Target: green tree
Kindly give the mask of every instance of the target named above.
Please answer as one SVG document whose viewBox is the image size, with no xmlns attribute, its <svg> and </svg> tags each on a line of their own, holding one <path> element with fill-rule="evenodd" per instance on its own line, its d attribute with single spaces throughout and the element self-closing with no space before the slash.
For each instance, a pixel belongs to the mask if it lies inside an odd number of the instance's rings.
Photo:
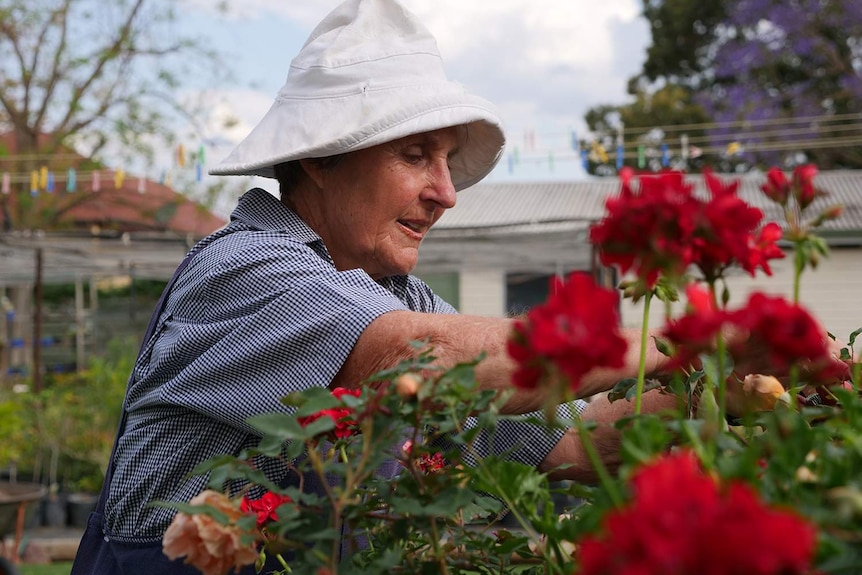
<svg viewBox="0 0 862 575">
<path fill-rule="evenodd" d="M 752 160 L 764 164 L 806 161 L 817 163 L 821 168 L 862 167 L 862 124 L 857 120 L 862 108 L 862 8 L 857 0 L 797 0 L 790 4 L 773 0 L 734 0 L 722 25 L 722 37 L 710 47 L 710 82 L 696 97 L 719 126 L 710 133 L 715 141 L 731 135 L 738 139 Z"/>
<path fill-rule="evenodd" d="M 63 207 L 57 198 L 35 209 L 29 195 L 29 174 L 40 166 L 40 158 L 51 157 L 52 167 L 84 169 L 99 165 L 83 162 L 73 150 L 95 159 L 108 146 L 115 161 L 127 161 L 131 158 L 151 160 L 157 147 L 173 146 L 175 127 L 182 122 L 194 123 L 203 110 L 180 100 L 180 88 L 200 78 L 218 78 L 225 68 L 216 66 L 219 56 L 202 41 L 185 35 L 176 19 L 176 3 L 169 0 L 49 0 L 0 0 L 0 133 L 11 134 L 11 149 L 0 150 L 0 156 L 14 154 L 4 162 L 3 170 L 16 174 L 16 193 L 13 218 L 26 225 L 35 223 L 21 221 L 25 214 L 39 221 L 49 220 Z M 73 201 L 87 201 L 82 193 Z"/>
<path fill-rule="evenodd" d="M 704 132 L 702 127 L 687 128 L 708 122 L 710 118 L 694 99 L 696 92 L 706 81 L 705 73 L 709 68 L 709 49 L 720 33 L 720 24 L 726 16 L 726 2 L 722 0 L 643 0 L 643 14 L 649 25 L 652 43 L 647 49 L 646 58 L 641 73 L 629 80 L 628 94 L 634 99 L 625 104 L 596 106 L 586 112 L 585 121 L 599 141 L 614 139 L 621 125 L 624 131 L 625 164 L 631 166 L 651 164 L 654 169 L 661 156 L 661 144 L 666 144 L 673 152 L 675 162 L 680 160 L 683 137 L 703 150 Z M 693 162 L 689 161 L 687 167 L 697 169 L 708 156 L 701 156 Z M 599 167 L 593 163 L 591 171 Z"/>
<path fill-rule="evenodd" d="M 697 89 L 704 80 L 703 74 L 710 68 L 709 48 L 721 34 L 720 24 L 725 20 L 727 2 L 723 0 L 643 0 L 643 15 L 649 23 L 652 43 L 648 48 L 641 76 L 650 82 L 661 80 L 671 83 L 677 83 Z"/>
<path fill-rule="evenodd" d="M 593 134 L 600 134 L 599 138 L 606 141 L 614 140 L 622 127 L 625 153 L 625 166 L 660 168 L 662 150 L 660 145 L 667 144 L 673 151 L 675 161 L 679 161 L 684 138 L 688 144 L 699 145 L 704 139 L 703 123 L 709 120 L 702 108 L 693 102 L 691 89 L 677 84 L 669 84 L 653 91 L 632 82 L 634 102 L 618 106 L 603 105 L 588 109 L 584 119 Z M 700 168 L 701 156 L 688 163 L 688 168 Z M 595 172 L 598 167 L 593 162 L 591 171 Z"/>
</svg>

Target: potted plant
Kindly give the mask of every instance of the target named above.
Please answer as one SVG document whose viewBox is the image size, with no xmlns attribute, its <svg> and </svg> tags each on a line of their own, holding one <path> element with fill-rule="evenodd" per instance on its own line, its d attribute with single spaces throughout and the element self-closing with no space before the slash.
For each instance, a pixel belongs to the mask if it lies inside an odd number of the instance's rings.
<svg viewBox="0 0 862 575">
<path fill-rule="evenodd" d="M 593 239 L 613 263 L 633 270 L 638 280 L 624 287 L 631 297 L 673 299 L 675 291 L 688 291 L 689 309 L 669 316 L 657 344 L 679 367 L 668 381 L 648 381 L 644 375 L 620 382 L 610 399 L 635 403 L 635 415 L 620 422 L 622 466 L 610 471 L 597 456 L 588 422 L 555 420 L 549 409 L 547 425 L 564 425 L 576 430 L 599 478 L 597 484 L 564 486 L 574 504 L 558 515 L 546 474 L 500 457 L 481 457 L 470 448 L 480 429 L 492 434 L 499 420 L 500 398 L 475 386 L 474 363 L 434 370 L 432 348 L 412 360 L 374 375 L 360 391 L 314 389 L 284 399 L 296 412 L 263 414 L 248 421 L 264 435 L 259 447 L 237 457 L 218 457 L 199 466 L 196 473 L 211 473 L 210 488 L 188 502 L 160 502 L 179 511 L 164 537 L 164 552 L 211 573 L 228 573 L 234 566 L 262 564 L 261 555 L 279 557 L 284 573 L 491 573 L 608 575 L 631 573 L 806 575 L 812 573 L 854 574 L 862 571 L 862 393 L 862 362 L 853 350 L 861 329 L 848 335 L 839 374 L 813 318 L 794 300 L 754 294 L 742 308 L 730 308 L 719 287 L 723 272 L 738 265 L 752 274 L 778 255 L 776 242 L 782 233 L 739 202 L 733 186 L 711 179 L 712 200 L 695 198 L 679 176 L 665 175 L 632 190 L 628 180 Z M 512 356 L 520 366 L 513 383 L 523 387 L 545 386 L 550 397 L 564 400 L 576 395 L 580 376 L 626 350 L 612 339 L 614 298 L 584 275 L 556 282 L 548 300 L 519 321 L 510 341 Z M 797 275 L 825 248 L 812 233 L 816 225 L 841 213 L 832 207 L 816 212 L 803 230 L 800 215 L 823 193 L 814 188 L 812 169 L 804 166 L 791 181 L 772 171 L 763 191 L 788 209 Z M 749 330 L 749 345 L 762 345 L 764 360 L 789 367 L 790 382 L 775 389 L 753 379 L 735 381 L 733 347 L 723 334 L 730 328 Z M 319 476 L 324 493 L 314 494 L 270 483 L 249 460 L 263 454 L 291 463 L 300 477 Z M 683 399 L 678 408 L 659 415 L 640 413 L 640 399 L 649 388 L 661 388 Z M 374 473 L 383 460 L 396 458 L 403 470 L 393 479 L 379 480 Z M 739 384 L 748 408 L 729 414 L 727 386 Z M 252 498 L 249 491 L 223 492 L 228 478 L 262 487 L 267 495 Z M 354 551 L 347 560 L 340 558 L 345 534 Z M 690 270 L 698 266 L 702 274 L 693 288 Z M 496 520 L 505 512 L 513 519 L 505 527 Z M 476 417 L 474 426 L 462 425 L 468 415 Z"/>
</svg>

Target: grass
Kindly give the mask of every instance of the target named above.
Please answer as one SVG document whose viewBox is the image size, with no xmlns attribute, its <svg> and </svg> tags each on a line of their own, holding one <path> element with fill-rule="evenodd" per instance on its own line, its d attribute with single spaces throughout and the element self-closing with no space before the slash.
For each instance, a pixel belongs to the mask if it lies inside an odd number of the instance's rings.
<svg viewBox="0 0 862 575">
<path fill-rule="evenodd" d="M 72 562 L 54 562 L 49 564 L 19 564 L 17 567 L 20 575 L 67 575 L 71 572 Z"/>
</svg>

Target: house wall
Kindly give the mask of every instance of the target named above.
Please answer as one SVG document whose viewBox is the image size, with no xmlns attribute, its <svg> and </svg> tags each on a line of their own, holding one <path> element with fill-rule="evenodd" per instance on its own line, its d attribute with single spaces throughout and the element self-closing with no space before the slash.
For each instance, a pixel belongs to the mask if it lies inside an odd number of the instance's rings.
<svg viewBox="0 0 862 575">
<path fill-rule="evenodd" d="M 461 313 L 475 315 L 501 317 L 505 315 L 506 296 L 505 289 L 505 270 L 489 268 L 465 268 L 460 270 L 460 301 L 457 307 Z"/>
<path fill-rule="evenodd" d="M 800 303 L 833 334 L 846 343 L 851 332 L 862 327 L 862 247 L 847 248 L 833 248 L 828 258 L 822 259 L 816 270 L 806 269 L 801 278 Z M 735 307 L 743 306 L 751 292 L 758 291 L 791 299 L 793 290 L 793 254 L 788 252 L 784 259 L 770 261 L 773 272 L 771 277 L 759 272 L 753 279 L 745 273 L 728 278 L 727 284 L 731 294 L 729 305 Z M 641 325 L 644 303 L 632 304 L 630 300 L 624 300 L 620 310 L 623 325 L 632 327 Z M 650 326 L 657 327 L 663 326 L 665 310 L 663 303 L 653 299 L 650 309 Z M 862 353 L 862 335 L 859 335 L 855 346 L 856 354 Z M 684 305 L 682 301 L 672 306 L 675 314 L 681 313 Z"/>
</svg>

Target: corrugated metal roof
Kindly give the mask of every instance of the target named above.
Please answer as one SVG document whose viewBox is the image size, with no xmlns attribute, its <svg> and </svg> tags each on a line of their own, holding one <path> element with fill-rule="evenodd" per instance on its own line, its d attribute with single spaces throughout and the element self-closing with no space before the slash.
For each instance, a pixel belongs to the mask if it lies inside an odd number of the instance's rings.
<svg viewBox="0 0 862 575">
<path fill-rule="evenodd" d="M 820 172 L 815 179 L 815 185 L 828 195 L 817 199 L 806 211 L 808 221 L 823 209 L 836 204 L 843 205 L 843 213 L 838 219 L 825 222 L 820 230 L 826 235 L 862 237 L 862 170 L 843 170 L 839 171 Z M 742 178 L 739 195 L 747 202 L 763 210 L 766 220 L 782 223 L 784 219 L 780 207 L 768 200 L 759 187 L 765 182 L 765 176 Z"/>
<path fill-rule="evenodd" d="M 550 225 L 558 226 L 566 222 L 586 222 L 598 220 L 604 215 L 604 206 L 606 198 L 619 192 L 620 184 L 616 178 L 566 182 L 507 182 L 479 184 L 459 193 L 457 205 L 445 213 L 429 236 L 429 241 L 437 234 L 451 236 L 477 232 L 484 229 L 516 227 L 537 232 L 548 231 Z M 845 207 L 841 218 L 826 223 L 821 229 L 831 235 L 857 237 L 862 236 L 862 170 L 820 172 L 815 179 L 815 184 L 830 195 L 817 199 L 806 213 L 816 214 L 825 207 L 838 203 Z M 765 174 L 750 174 L 739 176 L 721 174 L 719 178 L 727 182 L 740 181 L 739 196 L 750 204 L 763 210 L 767 221 L 783 221 L 780 208 L 768 200 L 759 187 L 765 182 Z M 706 193 L 702 175 L 692 175 L 687 179 L 695 184 L 700 193 Z"/>
<path fill-rule="evenodd" d="M 603 212 L 605 198 L 620 188 L 617 180 L 581 182 L 514 182 L 479 184 L 459 192 L 456 206 L 446 212 L 436 225 L 434 229 L 463 228 L 487 228 L 501 226 L 540 224 L 567 221 L 587 221 L 599 218 Z"/>
<path fill-rule="evenodd" d="M 589 225 L 603 216 L 605 199 L 619 191 L 619 180 L 610 178 L 573 182 L 491 183 L 478 185 L 459 193 L 457 206 L 448 211 L 431 231 L 422 246 L 418 270 L 430 271 L 460 269 L 467 265 L 552 272 L 560 268 L 579 268 L 590 265 L 590 249 L 587 237 Z M 50 234 L 40 237 L 0 234 L 0 286 L 33 281 L 36 248 L 43 248 L 44 282 L 63 282 L 82 277 L 96 277 L 132 273 L 140 277 L 167 279 L 188 248 L 189 239 L 175 234 L 151 234 L 138 232 L 112 238 L 95 238 L 85 234 Z M 862 245 L 862 174 L 862 170 L 818 173 L 816 184 L 831 194 L 826 198 L 819 198 L 812 207 L 812 213 L 834 203 L 844 204 L 844 213 L 838 220 L 827 223 L 824 229 L 830 243 Z M 768 220 L 781 221 L 780 210 L 759 191 L 764 179 L 763 175 L 738 177 L 721 175 L 723 180 L 740 179 L 740 197 L 764 210 Z M 702 176 L 691 176 L 702 192 Z"/>
</svg>

